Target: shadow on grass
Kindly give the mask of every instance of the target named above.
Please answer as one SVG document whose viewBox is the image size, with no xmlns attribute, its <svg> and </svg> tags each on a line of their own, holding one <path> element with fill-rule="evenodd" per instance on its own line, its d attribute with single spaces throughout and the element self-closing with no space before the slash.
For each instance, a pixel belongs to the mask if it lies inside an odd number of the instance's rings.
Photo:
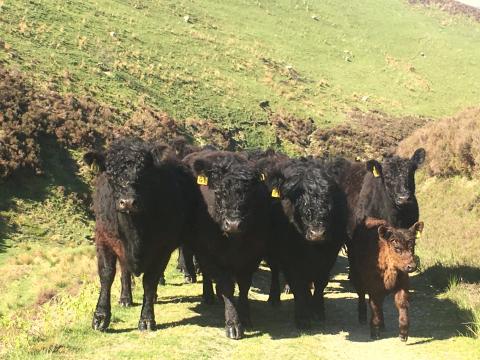
<svg viewBox="0 0 480 360">
<path fill-rule="evenodd" d="M 77 164 L 66 149 L 50 137 L 43 137 L 40 142 L 40 158 L 43 164 L 44 174 L 37 176 L 27 171 L 19 171 L 7 180 L 1 181 L 0 211 L 17 211 L 14 199 L 33 201 L 37 202 L 39 207 L 46 198 L 52 188 L 61 187 L 64 195 L 66 197 L 72 194 L 78 194 L 82 200 L 88 199 L 89 187 L 75 174 L 79 173 Z M 0 253 L 6 250 L 5 240 L 11 234 L 17 231 L 14 225 L 9 223 L 7 219 L 0 218 Z M 82 206 L 87 213 L 90 212 L 86 203 L 89 201 L 82 201 Z"/>
<path fill-rule="evenodd" d="M 430 267 L 423 272 L 422 271 L 421 277 L 429 284 L 440 291 L 445 291 L 448 287 L 451 280 L 456 279 L 461 282 L 466 283 L 480 283 L 480 268 L 462 265 L 450 266 L 445 266 L 441 264 L 437 264 Z"/>
<path fill-rule="evenodd" d="M 333 278 L 327 290 L 325 304 L 327 320 L 323 322 L 313 321 L 311 331 L 300 331 L 295 328 L 293 319 L 294 309 L 293 299 L 283 299 L 280 307 L 274 309 L 266 301 L 250 300 L 253 328 L 246 332 L 246 337 L 257 337 L 267 334 L 273 339 L 295 338 L 305 334 L 309 335 L 324 334 L 333 335 L 342 334 L 348 340 L 355 342 L 371 342 L 369 326 L 358 324 L 357 297 L 352 286 L 346 278 L 347 260 L 340 257 L 333 271 L 333 276 L 341 274 L 341 278 Z M 430 281 L 433 273 L 440 279 L 456 276 L 465 280 L 479 280 L 480 269 L 469 267 L 446 267 L 438 266 L 412 278 L 412 292 L 410 314 L 411 321 L 409 346 L 421 345 L 432 341 L 450 339 L 460 334 L 469 335 L 466 324 L 473 320 L 473 312 L 460 308 L 455 302 L 437 296 L 443 289 L 432 287 Z M 214 305 L 201 304 L 201 296 L 189 296 L 184 298 L 180 297 L 159 298 L 159 304 L 177 302 L 187 302 L 192 304 L 191 309 L 197 314 L 191 317 L 159 325 L 159 329 L 185 325 L 196 325 L 202 327 L 224 328 L 224 311 L 223 304 L 217 300 Z M 382 338 L 398 338 L 398 313 L 393 303 L 393 296 L 389 294 L 384 303 L 386 330 L 381 334 Z M 261 269 L 254 277 L 253 292 L 267 294 L 270 286 L 269 270 Z"/>
</svg>

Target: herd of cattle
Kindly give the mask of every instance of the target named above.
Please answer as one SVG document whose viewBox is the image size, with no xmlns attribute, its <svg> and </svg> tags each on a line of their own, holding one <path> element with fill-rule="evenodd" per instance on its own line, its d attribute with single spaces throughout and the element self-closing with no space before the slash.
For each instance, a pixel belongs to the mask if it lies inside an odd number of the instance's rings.
<svg viewBox="0 0 480 360">
<path fill-rule="evenodd" d="M 197 148 L 180 139 L 169 145 L 147 143 L 138 139 L 119 139 L 104 152 L 89 152 L 83 157 L 86 163 L 98 169 L 94 202 L 96 220 L 95 239 L 101 289 L 92 324 L 93 328 L 102 331 L 108 328 L 111 317 L 111 287 L 115 276 L 117 259 L 121 269 L 121 305 L 132 305 L 131 276 L 143 274 L 144 297 L 138 328 L 142 330 L 154 330 L 156 326 L 154 315 L 157 287 L 173 251 L 180 246 L 185 275 L 191 280 L 195 277 L 193 254 L 203 275 L 203 301 L 211 304 L 215 298 L 212 281 L 216 282 L 216 296 L 224 302 L 225 310 L 226 336 L 237 340 L 244 336 L 244 328 L 251 325 L 248 297 L 253 275 L 263 259 L 270 265 L 272 276 L 269 301 L 273 306 L 280 303 L 279 271 L 283 272 L 294 298 L 295 324 L 300 328 L 309 328 L 312 319 L 325 319 L 324 292 L 332 268 L 342 246 L 346 246 L 350 265 L 350 278 L 359 296 L 358 309 L 360 323 L 366 323 L 366 293 L 372 312 L 370 324 L 372 338 L 378 338 L 384 324 L 382 304 L 387 293 L 393 293 L 399 314 L 400 338 L 406 342 L 408 335 L 408 274 L 416 269 L 414 254 L 415 241 L 423 230 L 423 223 L 418 222 L 419 213 L 415 193 L 414 172 L 425 159 L 425 149 L 418 149 L 410 159 L 393 156 L 386 157 L 380 162 L 370 160 L 366 162 L 352 161 L 341 158 L 290 158 L 273 150 L 236 152 L 219 151 L 211 147 Z M 233 299 L 235 283 L 239 286 L 238 303 Z"/>
</svg>

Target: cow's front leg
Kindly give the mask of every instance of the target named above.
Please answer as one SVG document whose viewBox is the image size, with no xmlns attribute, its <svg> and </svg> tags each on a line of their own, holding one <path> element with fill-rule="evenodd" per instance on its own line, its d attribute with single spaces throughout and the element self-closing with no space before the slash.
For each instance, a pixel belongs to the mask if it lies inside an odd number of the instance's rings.
<svg viewBox="0 0 480 360">
<path fill-rule="evenodd" d="M 120 261 L 121 273 L 121 293 L 119 301 L 119 304 L 124 307 L 129 307 L 133 305 L 132 290 L 132 276 L 130 272 L 127 267 L 126 263 L 124 261 Z"/>
<path fill-rule="evenodd" d="M 275 307 L 280 305 L 281 304 L 280 299 L 280 287 L 279 272 L 279 268 L 277 263 L 273 261 L 269 261 L 269 264 L 271 272 L 271 281 L 268 301 L 271 305 Z"/>
<path fill-rule="evenodd" d="M 310 309 L 311 295 L 308 284 L 307 282 L 300 279 L 295 280 L 290 282 L 290 288 L 292 291 L 294 296 L 295 316 L 295 322 L 298 329 L 305 330 L 311 328 L 311 313 Z"/>
<path fill-rule="evenodd" d="M 154 304 L 158 298 L 156 293 L 159 280 L 163 274 L 170 258 L 171 252 L 169 252 L 159 259 L 157 267 L 145 271 L 143 278 L 143 285 L 144 293 L 141 314 L 138 326 L 138 329 L 142 331 L 148 330 L 152 331 L 156 330 L 156 325 L 154 311 Z"/>
<path fill-rule="evenodd" d="M 363 292 L 358 292 L 358 315 L 359 323 L 363 325 L 367 324 L 366 323 L 367 317 L 367 309 L 365 297 L 365 293 Z"/>
<path fill-rule="evenodd" d="M 395 304 L 398 310 L 399 314 L 399 331 L 400 329 L 399 335 L 401 341 L 407 341 L 408 337 L 409 323 L 409 317 L 408 313 L 409 303 L 409 295 L 408 290 L 400 289 L 395 295 Z"/>
<path fill-rule="evenodd" d="M 94 330 L 105 331 L 109 326 L 111 318 L 111 287 L 115 277 L 117 256 L 109 247 L 101 245 L 97 245 L 96 249 L 97 251 L 98 275 L 99 273 L 101 287 L 99 297 L 93 317 L 92 323 L 92 327 Z"/>
<path fill-rule="evenodd" d="M 248 328 L 252 326 L 250 314 L 250 308 L 248 298 L 248 293 L 251 286 L 252 280 L 252 273 L 247 273 L 237 276 L 237 280 L 239 288 L 238 308 L 238 312 L 240 317 L 241 322 L 244 326 Z"/>
<path fill-rule="evenodd" d="M 372 312 L 370 325 L 371 335 L 371 339 L 380 339 L 380 330 L 384 328 L 383 305 L 384 296 L 380 295 L 369 294 L 369 303 L 371 308 L 371 312 Z"/>
<path fill-rule="evenodd" d="M 325 288 L 328 283 L 328 280 L 324 278 L 314 281 L 314 286 L 315 286 L 313 298 L 313 311 L 314 313 L 320 321 L 324 321 L 325 319 L 324 292 Z"/>
<path fill-rule="evenodd" d="M 226 332 L 226 336 L 232 339 L 239 339 L 243 338 L 244 334 L 244 329 L 240 319 L 239 315 L 235 306 L 233 298 L 234 288 L 234 282 L 232 277 L 228 275 L 223 275 L 218 279 L 217 285 L 218 295 L 222 296 L 224 303 L 225 314 Z"/>
</svg>

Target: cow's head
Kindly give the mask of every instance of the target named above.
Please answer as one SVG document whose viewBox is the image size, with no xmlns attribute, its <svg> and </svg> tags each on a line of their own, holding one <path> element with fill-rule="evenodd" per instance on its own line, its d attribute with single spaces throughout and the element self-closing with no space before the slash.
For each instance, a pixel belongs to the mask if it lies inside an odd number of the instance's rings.
<svg viewBox="0 0 480 360">
<path fill-rule="evenodd" d="M 424 227 L 423 222 L 417 222 L 412 227 L 405 229 L 394 228 L 386 225 L 380 225 L 378 228 L 378 233 L 380 240 L 386 242 L 388 250 L 388 260 L 390 264 L 394 266 L 397 270 L 408 273 L 415 271 L 417 267 L 414 256 L 415 244 L 417 239 L 419 239 Z"/>
<path fill-rule="evenodd" d="M 414 175 L 416 170 L 425 161 L 425 150 L 422 148 L 418 148 L 410 159 L 393 156 L 387 157 L 380 163 L 374 160 L 370 160 L 366 162 L 366 169 L 374 175 L 379 181 L 383 181 L 383 185 L 390 199 L 394 202 L 396 206 L 402 206 L 411 203 L 415 198 L 415 184 Z"/>
<path fill-rule="evenodd" d="M 262 192 L 262 187 L 264 187 L 259 171 L 254 168 L 250 163 L 241 161 L 229 156 L 215 159 L 204 158 L 200 158 L 195 161 L 193 165 L 196 176 L 204 177 L 205 181 L 204 185 L 214 191 L 215 204 L 214 208 L 215 210 L 214 218 L 224 232 L 228 234 L 233 234 L 241 232 L 248 224 L 251 219 L 252 211 L 254 211 Z M 264 194 L 267 190 L 263 188 Z"/>
<path fill-rule="evenodd" d="M 156 173 L 155 171 L 160 163 L 169 156 L 173 155 L 172 149 L 165 145 L 152 146 L 138 139 L 122 139 L 114 142 L 106 152 L 89 152 L 84 155 L 84 161 L 89 165 L 93 165 L 97 167 L 99 171 L 105 173 L 109 183 L 113 190 L 116 210 L 123 213 L 136 213 L 144 210 L 147 203 L 149 202 L 152 188 L 152 184 L 155 180 Z"/>
<path fill-rule="evenodd" d="M 290 221 L 307 241 L 315 242 L 324 241 L 327 237 L 331 220 L 335 200 L 334 197 L 335 185 L 325 172 L 321 164 L 307 160 L 298 160 L 291 162 L 276 173 L 273 173 L 273 177 L 270 181 L 277 182 L 277 186 L 273 183 L 273 188 L 278 188 L 284 210 Z"/>
</svg>

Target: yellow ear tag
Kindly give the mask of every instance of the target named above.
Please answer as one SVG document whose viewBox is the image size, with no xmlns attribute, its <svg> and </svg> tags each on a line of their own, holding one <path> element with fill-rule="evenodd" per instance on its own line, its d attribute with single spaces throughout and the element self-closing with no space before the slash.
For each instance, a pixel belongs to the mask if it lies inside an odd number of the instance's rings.
<svg viewBox="0 0 480 360">
<path fill-rule="evenodd" d="M 264 173 L 261 173 L 260 175 L 260 179 L 261 181 L 265 181 L 266 179 L 266 177 Z"/>
<path fill-rule="evenodd" d="M 421 237 L 421 233 L 422 232 L 418 231 L 417 230 L 415 238 L 418 239 L 422 238 Z"/>
<path fill-rule="evenodd" d="M 374 177 L 378 177 L 380 176 L 379 172 L 375 166 L 374 166 L 372 170 L 372 172 Z"/>
<path fill-rule="evenodd" d="M 272 190 L 271 195 L 272 198 L 280 198 L 280 193 L 278 188 L 274 187 Z"/>
<path fill-rule="evenodd" d="M 360 162 L 361 160 L 360 156 L 356 156 L 355 159 L 355 161 Z"/>
<path fill-rule="evenodd" d="M 202 185 L 208 185 L 208 177 L 207 177 L 203 175 L 199 175 L 197 178 L 197 184 Z"/>
</svg>

